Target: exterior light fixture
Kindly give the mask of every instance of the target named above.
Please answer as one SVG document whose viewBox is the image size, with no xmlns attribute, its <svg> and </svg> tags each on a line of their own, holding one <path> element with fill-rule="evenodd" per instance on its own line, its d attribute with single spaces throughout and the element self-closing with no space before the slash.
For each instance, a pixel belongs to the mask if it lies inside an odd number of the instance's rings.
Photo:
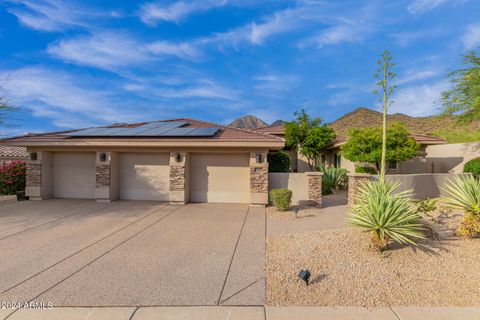
<svg viewBox="0 0 480 320">
<path fill-rule="evenodd" d="M 299 209 L 297 208 L 295 208 L 295 218 L 299 217 L 298 216 Z"/>
<path fill-rule="evenodd" d="M 30 158 L 32 161 L 36 161 L 37 159 L 37 154 L 36 152 L 32 152 L 31 154 L 30 152 Z"/>
<path fill-rule="evenodd" d="M 181 162 L 181 154 L 180 153 L 176 153 L 175 156 L 175 161 L 177 162 Z"/>
<path fill-rule="evenodd" d="M 262 155 L 260 154 L 256 154 L 256 163 L 262 163 Z"/>
<path fill-rule="evenodd" d="M 311 275 L 310 271 L 307 269 L 305 270 L 301 270 L 298 275 L 299 278 L 305 282 L 308 287 L 309 284 L 309 279 Z"/>
<path fill-rule="evenodd" d="M 101 162 L 105 162 L 107 160 L 107 156 L 106 153 L 100 153 L 99 158 Z"/>
</svg>

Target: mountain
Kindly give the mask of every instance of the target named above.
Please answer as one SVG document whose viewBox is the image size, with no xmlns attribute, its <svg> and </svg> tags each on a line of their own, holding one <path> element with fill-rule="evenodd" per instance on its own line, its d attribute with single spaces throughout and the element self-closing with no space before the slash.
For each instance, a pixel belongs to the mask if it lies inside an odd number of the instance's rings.
<svg viewBox="0 0 480 320">
<path fill-rule="evenodd" d="M 275 121 L 271 124 L 271 126 L 275 126 L 284 124 L 288 123 L 285 121 L 280 119 Z"/>
<path fill-rule="evenodd" d="M 234 120 L 231 124 L 230 122 L 229 126 L 238 128 L 242 128 L 253 129 L 260 128 L 268 126 L 264 121 L 252 115 L 247 115 Z"/>
<path fill-rule="evenodd" d="M 402 122 L 411 133 L 420 134 L 435 135 L 436 132 L 442 129 L 451 127 L 456 120 L 450 116 L 440 116 L 414 117 L 399 113 L 395 113 L 387 116 L 387 122 Z M 358 128 L 373 127 L 380 127 L 382 124 L 382 113 L 371 109 L 361 107 L 356 109 L 352 112 L 348 113 L 329 124 L 337 133 L 338 136 L 346 136 L 349 128 L 354 127 Z"/>
</svg>

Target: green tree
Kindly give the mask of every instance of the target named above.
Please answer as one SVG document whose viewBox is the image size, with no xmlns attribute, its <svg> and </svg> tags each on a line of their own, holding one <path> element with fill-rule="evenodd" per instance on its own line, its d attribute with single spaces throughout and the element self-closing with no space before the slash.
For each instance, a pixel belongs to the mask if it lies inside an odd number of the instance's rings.
<svg viewBox="0 0 480 320">
<path fill-rule="evenodd" d="M 8 127 L 13 125 L 7 121 L 7 116 L 13 112 L 21 111 L 20 110 L 20 108 L 12 105 L 9 102 L 6 98 L 0 96 L 0 126 L 3 127 Z"/>
<path fill-rule="evenodd" d="M 451 72 L 450 75 L 453 86 L 450 90 L 444 91 L 442 94 L 442 99 L 444 110 L 444 114 L 459 114 L 461 120 L 472 121 L 470 120 L 480 119 L 480 58 L 475 51 L 471 51 L 471 52 L 463 56 L 462 62 L 464 68 Z"/>
<path fill-rule="evenodd" d="M 321 118 L 312 118 L 303 109 L 299 112 L 295 112 L 296 120 L 286 123 L 285 133 L 286 145 L 294 148 L 307 158 L 308 165 L 312 171 L 316 164 L 316 160 L 332 143 L 336 136 L 332 128 L 329 127 L 324 124 Z"/>
<path fill-rule="evenodd" d="M 383 128 L 378 127 L 376 128 L 367 128 L 361 129 L 353 128 L 349 130 L 347 142 L 341 146 L 341 152 L 344 157 L 354 162 L 373 163 L 379 172 L 381 169 L 383 136 Z M 385 160 L 395 162 L 408 160 L 414 157 L 419 150 L 419 146 L 416 142 L 410 135 L 408 131 L 402 123 L 391 123 L 386 130 L 386 149 Z"/>
<path fill-rule="evenodd" d="M 387 49 L 382 54 L 380 59 L 376 62 L 379 66 L 374 77 L 378 79 L 377 85 L 381 88 L 378 90 L 374 90 L 374 94 L 379 95 L 379 101 L 382 107 L 383 112 L 382 131 L 382 147 L 380 165 L 380 177 L 383 182 L 385 175 L 387 144 L 387 118 L 388 108 L 394 101 L 390 101 L 390 97 L 393 93 L 396 87 L 397 86 L 390 84 L 397 74 L 391 71 L 394 65 L 391 54 Z"/>
</svg>

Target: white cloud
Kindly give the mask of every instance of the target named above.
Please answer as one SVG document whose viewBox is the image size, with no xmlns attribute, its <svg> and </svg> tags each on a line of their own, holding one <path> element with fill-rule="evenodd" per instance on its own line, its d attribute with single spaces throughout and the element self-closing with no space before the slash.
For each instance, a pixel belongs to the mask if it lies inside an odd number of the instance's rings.
<svg viewBox="0 0 480 320">
<path fill-rule="evenodd" d="M 316 44 L 319 48 L 323 47 L 327 45 L 333 45 L 345 42 L 357 42 L 362 40 L 361 34 L 363 33 L 358 27 L 354 25 L 345 24 L 328 28 L 326 30 L 322 31 L 315 36 L 309 39 L 302 44 Z"/>
<path fill-rule="evenodd" d="M 396 85 L 400 85 L 407 84 L 413 82 L 424 80 L 441 75 L 442 71 L 439 69 L 428 69 L 424 70 L 419 70 L 421 71 L 414 70 L 410 70 L 406 72 L 405 73 L 402 77 L 400 77 L 395 81 Z"/>
<path fill-rule="evenodd" d="M 470 50 L 475 49 L 480 46 L 480 24 L 474 24 L 469 26 L 468 27 L 466 33 L 462 36 L 462 40 L 464 47 L 466 50 Z"/>
<path fill-rule="evenodd" d="M 113 71 L 118 71 L 119 67 L 139 66 L 152 61 L 170 56 L 191 60 L 197 59 L 200 55 L 200 51 L 194 46 L 188 43 L 176 43 L 164 41 L 158 41 L 151 43 L 145 43 L 132 37 L 125 33 L 103 32 L 96 34 L 86 36 L 61 40 L 50 45 L 47 50 L 49 54 L 68 62 L 80 65 L 85 65 Z"/>
<path fill-rule="evenodd" d="M 441 5 L 448 3 L 460 3 L 468 1 L 469 0 L 414 0 L 408 5 L 407 10 L 412 14 L 421 14 L 432 10 Z"/>
<path fill-rule="evenodd" d="M 441 98 L 441 93 L 449 88 L 449 84 L 448 81 L 441 81 L 435 83 L 409 87 L 407 88 L 398 90 L 396 94 L 391 98 L 394 102 L 390 108 L 389 112 L 394 113 L 402 113 L 413 116 L 426 116 L 439 113 Z"/>
<path fill-rule="evenodd" d="M 286 91 L 290 90 L 293 85 L 298 81 L 298 77 L 294 75 L 287 75 L 283 74 L 279 75 L 275 74 L 264 74 L 253 77 L 256 82 L 254 88 L 259 94 L 263 96 L 269 96 L 278 98 L 282 97 L 278 96 L 279 92 Z"/>
<path fill-rule="evenodd" d="M 158 2 L 150 2 L 142 5 L 139 14 L 142 21 L 149 25 L 154 25 L 160 21 L 178 22 L 182 21 L 192 14 L 223 6 L 227 3 L 227 0 L 197 0 L 195 1 L 178 1 L 168 5 Z"/>
<path fill-rule="evenodd" d="M 89 22 L 99 17 L 106 16 L 114 17 L 118 15 L 113 12 L 104 12 L 92 10 L 80 6 L 69 1 L 53 0 L 10 0 L 6 2 L 14 5 L 6 10 L 15 15 L 22 24 L 30 28 L 43 31 L 57 31 L 72 27 L 88 27 Z"/>
<path fill-rule="evenodd" d="M 444 31 L 441 28 L 422 30 L 410 32 L 404 32 L 394 33 L 389 36 L 394 38 L 400 46 L 404 47 L 409 45 L 413 42 L 424 39 L 428 39 L 444 35 Z"/>
<path fill-rule="evenodd" d="M 188 85 L 180 88 L 168 88 L 157 90 L 156 89 L 155 94 L 165 98 L 178 98 L 182 99 L 187 98 L 220 99 L 229 100 L 238 100 L 238 92 L 224 86 L 218 84 L 213 81 L 204 79 L 195 84 Z"/>
<path fill-rule="evenodd" d="M 40 67 L 29 67 L 21 69 L 1 72 L 0 77 L 8 79 L 2 83 L 1 92 L 16 104 L 29 109 L 34 116 L 44 116 L 54 119 L 54 123 L 59 127 L 74 127 L 109 122 L 119 122 L 134 119 L 133 115 L 127 110 L 121 110 L 114 100 L 113 95 L 109 95 L 108 92 L 88 88 L 79 80 L 65 73 Z"/>
</svg>

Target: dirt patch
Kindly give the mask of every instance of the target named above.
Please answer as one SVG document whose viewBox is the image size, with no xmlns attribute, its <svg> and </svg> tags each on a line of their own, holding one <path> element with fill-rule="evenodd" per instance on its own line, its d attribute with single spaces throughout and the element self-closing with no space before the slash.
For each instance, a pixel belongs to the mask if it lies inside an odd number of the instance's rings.
<svg viewBox="0 0 480 320">
<path fill-rule="evenodd" d="M 413 306 L 471 306 L 478 305 L 480 301 L 480 239 L 463 240 L 454 235 L 462 218 L 462 213 L 451 211 L 445 213 L 438 210 L 424 220 L 432 231 L 428 232 L 429 238 L 421 241 L 419 247 L 394 245 L 384 255 L 369 249 L 369 235 L 353 228 L 270 236 L 267 237 L 267 304 L 274 306 L 290 305 L 355 306 L 375 307 L 392 305 Z M 297 276 L 299 271 L 307 267 L 312 273 L 310 286 L 306 286 Z"/>
<path fill-rule="evenodd" d="M 275 206 L 268 206 L 266 210 L 267 219 L 275 221 L 287 221 L 299 219 L 303 218 L 314 217 L 318 215 L 320 209 L 315 207 L 309 206 L 295 206 L 286 211 L 281 211 L 277 210 Z M 298 214 L 295 213 L 295 209 L 298 209 Z"/>
</svg>

